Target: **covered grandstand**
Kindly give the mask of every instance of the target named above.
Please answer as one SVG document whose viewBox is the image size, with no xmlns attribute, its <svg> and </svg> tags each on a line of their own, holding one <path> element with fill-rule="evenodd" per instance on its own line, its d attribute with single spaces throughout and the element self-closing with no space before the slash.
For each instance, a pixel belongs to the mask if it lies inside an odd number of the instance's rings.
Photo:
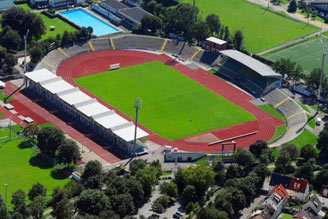
<svg viewBox="0 0 328 219">
<path fill-rule="evenodd" d="M 221 57 L 217 59 L 215 64 L 218 72 L 228 78 L 233 82 L 247 90 L 255 96 L 262 96 L 275 88 L 281 86 L 282 76 L 274 71 L 273 72 L 272 68 L 253 58 L 247 55 L 236 50 L 224 50 L 219 53 L 221 53 Z"/>
<path fill-rule="evenodd" d="M 72 85 L 64 80 L 60 77 L 46 69 L 42 69 L 25 74 L 28 83 L 28 89 L 42 98 L 57 109 L 72 118 L 84 127 L 100 137 L 107 142 L 115 146 L 116 146 L 127 154 L 132 155 L 133 151 L 133 144 L 130 142 L 134 140 L 135 126 L 133 122 L 129 121 L 118 115 L 115 111 L 108 108 L 83 92 L 77 87 L 72 86 Z M 138 127 L 137 132 L 137 139 L 138 139 L 148 136 L 148 133 Z"/>
</svg>

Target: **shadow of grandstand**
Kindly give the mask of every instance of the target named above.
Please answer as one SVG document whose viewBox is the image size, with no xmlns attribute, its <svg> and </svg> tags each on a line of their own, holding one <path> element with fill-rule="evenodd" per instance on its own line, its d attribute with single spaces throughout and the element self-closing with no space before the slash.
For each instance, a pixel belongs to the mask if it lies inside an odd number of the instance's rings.
<svg viewBox="0 0 328 219">
<path fill-rule="evenodd" d="M 199 60 L 199 62 L 204 63 L 208 65 L 212 65 L 219 56 L 220 55 L 212 52 L 206 51 L 204 51 L 204 52 Z"/>
<path fill-rule="evenodd" d="M 116 147 L 100 137 L 100 136 L 94 134 L 90 129 L 83 126 L 79 123 L 74 120 L 71 116 L 66 115 L 62 112 L 57 109 L 52 105 L 41 99 L 39 97 L 25 89 L 21 91 L 21 93 L 28 98 L 41 107 L 47 110 L 48 112 L 79 132 L 84 136 L 88 138 L 108 151 L 113 154 L 120 159 L 125 159 L 129 157 L 121 151 Z M 83 144 L 83 141 L 79 143 Z"/>
<path fill-rule="evenodd" d="M 174 66 L 179 63 L 175 60 L 178 58 L 176 58 L 173 60 L 174 59 L 166 61 L 165 64 L 166 65 L 170 66 Z"/>
</svg>

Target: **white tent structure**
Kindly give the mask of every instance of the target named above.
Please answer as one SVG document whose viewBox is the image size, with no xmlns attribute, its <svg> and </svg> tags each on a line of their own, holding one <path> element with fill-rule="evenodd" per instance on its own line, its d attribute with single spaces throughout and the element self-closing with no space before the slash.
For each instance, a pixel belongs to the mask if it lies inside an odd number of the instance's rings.
<svg viewBox="0 0 328 219">
<path fill-rule="evenodd" d="M 133 151 L 133 146 L 132 142 L 134 138 L 135 124 L 131 121 L 125 119 L 119 115 L 113 110 L 108 108 L 83 92 L 78 88 L 73 86 L 61 78 L 46 69 L 42 69 L 24 74 L 28 82 L 28 89 L 42 97 L 46 101 L 64 113 L 72 118 L 77 122 L 90 130 L 108 142 L 115 145 L 128 154 L 132 155 Z M 149 135 L 148 133 L 137 127 L 137 139 L 145 137 Z"/>
</svg>

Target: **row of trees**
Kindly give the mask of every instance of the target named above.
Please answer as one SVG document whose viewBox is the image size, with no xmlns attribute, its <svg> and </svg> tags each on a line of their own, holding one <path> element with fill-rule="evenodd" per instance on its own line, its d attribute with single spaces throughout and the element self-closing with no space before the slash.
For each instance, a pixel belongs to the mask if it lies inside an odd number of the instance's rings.
<svg viewBox="0 0 328 219">
<path fill-rule="evenodd" d="M 211 14 L 206 17 L 205 20 L 198 16 L 200 10 L 196 7 L 194 11 L 192 4 L 179 4 L 175 7 L 165 7 L 160 3 L 158 3 L 154 0 L 150 1 L 144 1 L 143 7 L 155 16 L 145 16 L 140 23 L 142 24 L 139 30 L 134 30 L 137 32 L 141 32 L 145 34 L 160 34 L 158 35 L 173 33 L 183 37 L 188 42 L 192 42 L 196 41 L 199 43 L 203 42 L 208 37 L 213 35 L 218 37 L 227 41 L 230 47 L 234 47 L 239 50 L 243 49 L 243 34 L 239 29 L 232 37 L 228 27 L 221 24 L 219 17 L 215 14 Z"/>
</svg>

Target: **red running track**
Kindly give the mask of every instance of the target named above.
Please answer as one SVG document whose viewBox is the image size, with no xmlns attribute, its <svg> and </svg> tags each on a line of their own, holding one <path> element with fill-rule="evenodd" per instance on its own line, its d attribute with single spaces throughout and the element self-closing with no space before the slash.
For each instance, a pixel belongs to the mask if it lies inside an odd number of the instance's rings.
<svg viewBox="0 0 328 219">
<path fill-rule="evenodd" d="M 275 131 L 275 127 L 284 124 L 284 122 L 267 113 L 249 102 L 254 98 L 239 89 L 202 69 L 193 70 L 163 54 L 160 55 L 146 52 L 125 50 L 105 50 L 81 54 L 70 58 L 61 63 L 57 69 L 57 75 L 62 77 L 73 85 L 78 87 L 87 94 L 93 97 L 106 106 L 116 111 L 121 116 L 131 121 L 132 119 L 114 107 L 105 102 L 74 82 L 74 78 L 96 73 L 107 71 L 110 64 L 120 63 L 121 67 L 133 65 L 156 60 L 171 66 L 175 69 L 213 91 L 241 107 L 251 113 L 256 117 L 255 121 L 248 122 L 207 132 L 212 134 L 220 139 L 224 139 L 252 132 L 257 131 L 257 134 L 235 140 L 237 143 L 237 147 L 247 148 L 252 143 L 259 139 L 268 140 L 272 137 Z M 192 151 L 203 151 L 207 152 L 214 151 L 219 151 L 221 146 L 208 146 L 208 142 L 188 142 L 185 138 L 173 141 L 164 138 L 158 135 L 141 124 L 140 126 L 150 134 L 148 139 L 162 145 L 169 145 L 177 147 L 181 150 Z M 201 133 L 197 135 L 202 135 L 205 133 Z"/>
</svg>

